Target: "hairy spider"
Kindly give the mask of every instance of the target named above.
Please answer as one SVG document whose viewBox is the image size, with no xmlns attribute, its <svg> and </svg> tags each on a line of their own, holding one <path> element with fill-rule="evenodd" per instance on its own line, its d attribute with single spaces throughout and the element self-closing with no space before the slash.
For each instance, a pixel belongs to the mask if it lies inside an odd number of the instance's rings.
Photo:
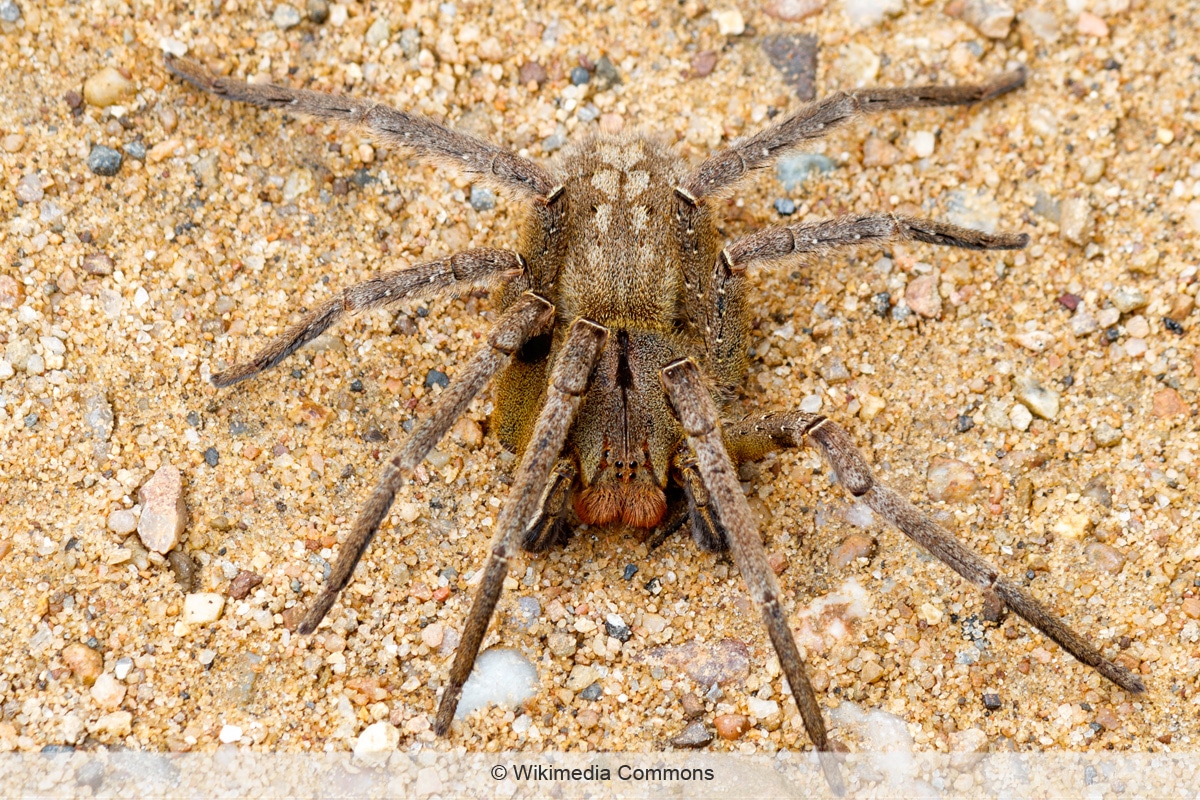
<svg viewBox="0 0 1200 800">
<path fill-rule="evenodd" d="M 980 85 L 869 89 L 831 95 L 691 167 L 653 138 L 638 134 L 591 138 L 570 147 L 548 167 L 416 115 L 365 100 L 218 77 L 192 61 L 166 56 L 167 69 L 218 97 L 345 122 L 364 129 L 382 141 L 447 164 L 524 202 L 527 212 L 516 251 L 479 248 L 382 275 L 351 287 L 316 308 L 250 360 L 211 377 L 216 387 L 227 387 L 273 366 L 333 325 L 342 315 L 477 282 L 499 283 L 501 315 L 482 346 L 390 460 L 340 550 L 332 573 L 299 628 L 313 633 L 341 592 L 404 482 L 488 382 L 497 376 L 494 425 L 503 444 L 521 456 L 436 717 L 435 732 L 446 735 L 491 619 L 515 549 L 541 551 L 564 542 L 576 522 L 599 527 L 621 523 L 660 539 L 687 525 L 701 549 L 730 551 L 759 610 L 831 787 L 840 794 L 842 782 L 818 704 L 787 621 L 781 594 L 737 478 L 737 466 L 780 449 L 814 443 L 826 456 L 842 486 L 955 571 L 1123 689 L 1142 692 L 1142 680 L 1111 661 L 1028 594 L 899 494 L 880 484 L 844 429 L 822 416 L 793 410 L 724 423 L 722 415 L 747 371 L 747 267 L 765 262 L 827 254 L 837 249 L 905 240 L 978 250 L 1023 248 L 1026 234 L 992 234 L 926 219 L 874 214 L 768 228 L 721 246 L 713 203 L 755 170 L 771 165 L 780 155 L 866 113 L 893 109 L 974 104 L 1023 86 L 1024 70 L 999 75 Z"/>
</svg>

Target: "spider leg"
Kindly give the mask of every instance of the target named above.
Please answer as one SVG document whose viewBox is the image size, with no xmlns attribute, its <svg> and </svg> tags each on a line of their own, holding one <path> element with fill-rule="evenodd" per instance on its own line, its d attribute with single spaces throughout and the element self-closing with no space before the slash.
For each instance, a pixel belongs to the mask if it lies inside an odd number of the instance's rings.
<svg viewBox="0 0 1200 800">
<path fill-rule="evenodd" d="M 213 375 L 210 381 L 220 389 L 237 383 L 276 365 L 305 344 L 318 337 L 344 314 L 386 306 L 409 297 L 432 294 L 451 286 L 469 284 L 493 278 L 510 279 L 521 274 L 524 266 L 521 256 L 511 251 L 479 248 L 383 274 L 348 288 L 308 313 L 302 320 L 277 337 L 250 360 Z"/>
<path fill-rule="evenodd" d="M 805 669 L 782 605 L 782 594 L 770 567 L 751 513 L 738 481 L 736 470 L 724 446 L 717 408 L 709 395 L 697 365 L 691 359 L 679 359 L 663 368 L 661 378 L 672 407 L 687 436 L 688 445 L 695 454 L 698 471 L 715 504 L 717 514 L 726 531 L 730 551 L 754 601 L 761 611 L 770 637 L 808 733 L 818 753 L 829 786 L 837 796 L 844 794 L 842 776 L 836 759 L 832 754 L 819 704 Z"/>
<path fill-rule="evenodd" d="M 756 261 L 778 259 L 801 254 L 825 254 L 834 250 L 863 245 L 912 240 L 939 245 L 974 250 L 1021 249 L 1029 243 L 1028 234 L 989 233 L 934 220 L 881 214 L 846 216 L 817 222 L 767 228 L 737 239 L 722 251 L 722 259 L 729 270 L 739 270 Z"/>
<path fill-rule="evenodd" d="M 519 197 L 552 198 L 559 189 L 553 177 L 538 165 L 507 150 L 472 136 L 454 131 L 427 118 L 357 98 L 267 84 L 254 84 L 214 74 L 194 60 L 166 55 L 163 62 L 168 71 L 204 91 L 225 99 L 250 103 L 265 108 L 277 108 L 305 115 L 336 120 L 365 129 L 380 141 L 396 147 L 408 148 L 421 157 L 433 159 L 456 167 L 465 173 L 512 192 Z"/>
<path fill-rule="evenodd" d="M 954 86 L 929 86 L 864 89 L 849 93 L 837 93 L 806 106 L 780 122 L 709 157 L 684 179 L 676 192 L 692 205 L 730 188 L 752 171 L 769 166 L 779 157 L 808 140 L 818 138 L 863 114 L 896 109 L 973 104 L 986 101 L 1022 86 L 1027 76 L 1025 68 L 998 75 L 985 83 Z"/>
<path fill-rule="evenodd" d="M 397 492 L 409 475 L 463 413 L 471 401 L 497 371 L 503 368 L 524 343 L 551 323 L 555 308 L 546 300 L 532 293 L 528 293 L 506 310 L 489 334 L 486 343 L 480 348 L 458 378 L 442 393 L 430 414 L 418 423 L 400 451 L 390 459 L 378 483 L 360 512 L 349 535 L 340 548 L 337 559 L 319 597 L 300 622 L 299 631 L 304 634 L 312 633 L 318 626 L 342 590 L 349 582 L 359 560 L 380 526 Z"/>
<path fill-rule="evenodd" d="M 728 534 L 720 519 L 715 505 L 701 475 L 696 457 L 690 454 L 685 458 L 680 460 L 678 467 L 688 504 L 690 527 L 693 539 L 703 551 L 718 553 L 729 549 Z"/>
<path fill-rule="evenodd" d="M 434 729 L 439 736 L 447 733 L 453 720 L 464 685 L 471 672 L 501 592 L 510 560 L 537 511 L 538 505 L 591 379 L 591 373 L 607 341 L 608 329 L 584 319 L 578 319 L 573 324 L 558 356 L 547 386 L 546 399 L 515 475 L 509 496 L 497 523 L 498 531 L 468 616 L 446 687 L 437 711 Z"/>
<path fill-rule="evenodd" d="M 572 459 L 564 458 L 558 461 L 551 474 L 542 495 L 537 512 L 533 520 L 527 527 L 521 545 L 526 552 L 545 552 L 554 546 L 565 542 L 569 535 L 566 529 L 566 518 L 569 508 L 569 501 L 578 473 Z"/>
<path fill-rule="evenodd" d="M 1124 668 L 1108 660 L 1082 636 L 1064 624 L 1030 594 L 1000 574 L 994 567 L 895 491 L 876 482 L 871 469 L 845 430 L 820 415 L 798 412 L 789 412 L 748 419 L 729 427 L 728 438 L 741 441 L 738 449 L 748 454 L 768 452 L 781 447 L 798 447 L 806 437 L 818 445 L 846 489 L 961 576 L 995 597 L 1081 662 L 1090 666 L 1117 686 L 1134 693 L 1144 691 L 1143 681 Z"/>
</svg>

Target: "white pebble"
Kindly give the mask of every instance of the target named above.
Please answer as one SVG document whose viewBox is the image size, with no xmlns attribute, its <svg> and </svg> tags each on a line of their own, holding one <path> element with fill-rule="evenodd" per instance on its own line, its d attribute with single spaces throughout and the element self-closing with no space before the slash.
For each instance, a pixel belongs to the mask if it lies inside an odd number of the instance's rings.
<svg viewBox="0 0 1200 800">
<path fill-rule="evenodd" d="M 93 698 L 101 707 L 107 710 L 112 710 L 118 707 L 124 699 L 126 692 L 126 687 L 111 674 L 106 672 L 98 676 L 90 691 Z"/>
<path fill-rule="evenodd" d="M 717 23 L 719 34 L 729 36 L 737 36 L 743 34 L 745 30 L 745 22 L 742 14 L 739 9 L 734 8 L 712 12 L 712 16 Z"/>
<path fill-rule="evenodd" d="M 193 593 L 185 596 L 182 620 L 187 625 L 204 624 L 214 622 L 220 618 L 225 601 L 225 596 L 215 593 Z"/>
<path fill-rule="evenodd" d="M 473 669 L 464 686 L 455 718 L 464 718 L 474 710 L 493 704 L 516 708 L 535 695 L 538 689 L 538 674 L 533 664 L 519 651 L 507 648 L 490 648 L 479 655 Z"/>
<path fill-rule="evenodd" d="M 397 749 L 400 739 L 400 731 L 393 725 L 385 721 L 379 721 L 365 728 L 356 740 L 353 749 L 355 755 L 369 762 L 379 762 L 385 759 L 387 754 Z"/>
<path fill-rule="evenodd" d="M 131 510 L 120 509 L 114 511 L 109 514 L 106 523 L 109 530 L 121 535 L 132 533 L 137 528 L 137 519 Z"/>
<path fill-rule="evenodd" d="M 1016 404 L 1010 411 L 1009 416 L 1009 420 L 1013 429 L 1023 431 L 1027 431 L 1033 420 L 1033 416 L 1029 409 L 1020 404 Z"/>
<path fill-rule="evenodd" d="M 222 728 L 219 734 L 220 742 L 228 744 L 237 742 L 243 737 L 243 731 L 241 727 L 236 725 L 226 724 Z"/>
<path fill-rule="evenodd" d="M 935 144 L 935 138 L 932 132 L 923 130 L 917 131 L 912 135 L 911 144 L 914 154 L 919 158 L 928 158 L 934 152 Z"/>
</svg>

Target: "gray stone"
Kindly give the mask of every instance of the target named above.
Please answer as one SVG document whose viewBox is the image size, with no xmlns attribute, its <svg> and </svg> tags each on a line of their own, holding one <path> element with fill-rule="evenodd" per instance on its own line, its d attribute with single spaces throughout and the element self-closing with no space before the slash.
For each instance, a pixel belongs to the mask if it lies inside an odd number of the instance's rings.
<svg viewBox="0 0 1200 800">
<path fill-rule="evenodd" d="M 90 170 L 97 175 L 107 177 L 116 176 L 123 162 L 123 155 L 118 151 L 103 145 L 94 145 L 89 154 L 87 162 Z"/>
<path fill-rule="evenodd" d="M 302 14 L 295 8 L 286 4 L 279 4 L 276 7 L 272 16 L 273 23 L 280 29 L 287 30 L 299 24 L 302 20 Z"/>
<path fill-rule="evenodd" d="M 1057 392 L 1044 386 L 1030 375 L 1015 381 L 1014 389 L 1017 399 L 1035 415 L 1041 419 L 1052 420 L 1058 415 L 1060 404 L 1060 398 Z"/>
</svg>

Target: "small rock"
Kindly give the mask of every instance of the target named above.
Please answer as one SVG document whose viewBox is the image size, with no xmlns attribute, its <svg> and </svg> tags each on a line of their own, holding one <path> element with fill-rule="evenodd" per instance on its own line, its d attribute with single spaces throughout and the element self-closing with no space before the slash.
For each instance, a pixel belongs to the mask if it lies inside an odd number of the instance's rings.
<svg viewBox="0 0 1200 800">
<path fill-rule="evenodd" d="M 701 78 L 708 77 L 714 71 L 718 58 L 717 53 L 712 50 L 704 50 L 692 57 L 690 64 L 690 77 Z"/>
<path fill-rule="evenodd" d="M 672 745 L 676 747 L 693 748 L 704 747 L 712 741 L 713 735 L 699 719 L 688 725 L 682 732 L 670 740 Z"/>
<path fill-rule="evenodd" d="M 938 276 L 930 274 L 918 277 L 909 282 L 905 289 L 905 299 L 907 304 L 914 312 L 923 317 L 931 319 L 939 317 L 942 311 L 942 300 L 938 291 Z"/>
<path fill-rule="evenodd" d="M 520 83 L 525 86 L 530 83 L 541 84 L 548 80 L 548 72 L 539 62 L 533 61 L 527 61 L 521 65 L 518 72 Z"/>
<path fill-rule="evenodd" d="M 43 182 L 39 174 L 35 172 L 24 176 L 17 184 L 15 189 L 15 193 L 18 200 L 23 203 L 31 203 L 40 202 L 44 196 Z"/>
<path fill-rule="evenodd" d="M 768 565 L 776 576 L 782 575 L 787 570 L 788 564 L 788 560 L 786 554 L 779 551 L 771 553 L 768 557 Z"/>
<path fill-rule="evenodd" d="M 597 682 L 593 682 L 578 693 L 580 698 L 589 702 L 597 700 L 602 696 L 603 692 L 601 685 Z"/>
<path fill-rule="evenodd" d="M 464 718 L 473 711 L 491 704 L 503 705 L 512 708 L 518 708 L 535 695 L 538 689 L 538 674 L 533 664 L 517 650 L 492 647 L 480 654 L 472 672 L 463 688 L 463 692 L 456 715 L 458 719 Z"/>
<path fill-rule="evenodd" d="M 1028 430 L 1033 420 L 1033 416 L 1029 409 L 1023 405 L 1018 404 L 1013 406 L 1009 413 L 1009 421 L 1012 429 L 1022 431 Z"/>
<path fill-rule="evenodd" d="M 767 0 L 762 10 L 769 16 L 784 21 L 797 22 L 819 13 L 825 8 L 825 0 Z"/>
<path fill-rule="evenodd" d="M 113 271 L 114 265 L 113 259 L 105 253 L 93 253 L 84 257 L 82 263 L 84 271 L 91 275 L 102 276 L 111 275 Z"/>
<path fill-rule="evenodd" d="M 903 12 L 905 0 L 842 0 L 844 12 L 853 24 L 859 27 L 869 27 L 881 23 L 886 16 L 894 16 Z"/>
<path fill-rule="evenodd" d="M 1091 241 L 1094 225 L 1094 221 L 1090 203 L 1084 198 L 1075 197 L 1062 200 L 1060 206 L 1060 236 L 1075 244 L 1086 245 Z"/>
<path fill-rule="evenodd" d="M 103 145 L 94 145 L 89 154 L 87 162 L 89 168 L 95 175 L 107 177 L 115 176 L 119 172 L 123 159 L 122 154 L 118 151 Z"/>
<path fill-rule="evenodd" d="M 238 743 L 244 734 L 243 730 L 240 726 L 233 724 L 224 724 L 221 729 L 218 737 L 221 742 L 227 744 Z"/>
<path fill-rule="evenodd" d="M 1082 492 L 1082 496 L 1087 497 L 1093 500 L 1106 508 L 1111 508 L 1112 504 L 1112 495 L 1104 480 L 1104 476 L 1099 476 L 1090 480 Z"/>
<path fill-rule="evenodd" d="M 285 203 L 291 203 L 311 190 L 314 186 L 313 175 L 308 169 L 298 169 L 289 173 L 281 190 L 282 197 Z"/>
<path fill-rule="evenodd" d="M 840 569 L 854 562 L 860 558 L 871 559 L 875 548 L 875 539 L 865 534 L 855 533 L 846 537 L 830 554 L 829 563 L 834 569 Z"/>
<path fill-rule="evenodd" d="M 860 672 L 860 677 L 864 683 L 870 684 L 875 682 L 881 678 L 885 673 L 883 667 L 874 661 L 865 663 Z"/>
<path fill-rule="evenodd" d="M 923 130 L 913 132 L 910 139 L 910 145 L 916 158 L 927 158 L 933 154 L 936 144 L 936 140 L 932 132 Z"/>
<path fill-rule="evenodd" d="M 1015 11 L 1010 5 L 1002 0 L 965 0 L 962 9 L 962 19 L 986 37 L 994 39 L 1002 39 L 1006 37 L 1015 17 Z"/>
<path fill-rule="evenodd" d="M 76 642 L 69 645 L 63 650 L 62 659 L 64 663 L 76 677 L 80 678 L 85 686 L 92 686 L 103 671 L 103 657 L 100 653 L 84 644 Z"/>
<path fill-rule="evenodd" d="M 432 650 L 436 650 L 442 642 L 445 632 L 445 627 L 443 623 L 439 622 L 428 624 L 421 632 L 421 642 Z"/>
<path fill-rule="evenodd" d="M 89 105 L 102 108 L 117 104 L 132 94 L 135 88 L 133 82 L 126 78 L 120 71 L 113 67 L 106 67 L 85 80 L 83 88 L 83 97 Z"/>
<path fill-rule="evenodd" d="M 208 624 L 216 621 L 220 618 L 225 602 L 225 597 L 216 593 L 193 593 L 185 596 L 182 620 L 185 624 L 192 625 Z"/>
<path fill-rule="evenodd" d="M 900 161 L 902 157 L 900 150 L 886 140 L 875 136 L 869 136 L 863 144 L 863 165 L 867 167 L 891 167 Z"/>
<path fill-rule="evenodd" d="M 13 0 L 0 0 L 0 20 L 7 23 L 14 23 L 20 20 L 22 15 L 19 5 Z"/>
<path fill-rule="evenodd" d="M 850 380 L 850 374 L 842 360 L 836 357 L 830 357 L 819 366 L 818 371 L 822 378 L 831 385 L 845 383 Z"/>
<path fill-rule="evenodd" d="M 761 46 L 771 64 L 780 71 L 785 82 L 796 94 L 798 98 L 806 102 L 814 99 L 819 43 L 816 36 L 808 34 L 799 34 L 791 35 L 778 34 L 765 37 Z M 717 59 L 714 53 L 713 62 Z"/>
<path fill-rule="evenodd" d="M 494 209 L 496 204 L 496 196 L 493 190 L 480 186 L 471 186 L 469 203 L 475 211 L 481 211 Z"/>
<path fill-rule="evenodd" d="M 1002 703 L 999 695 L 992 693 L 984 693 L 982 697 L 982 701 L 985 707 L 989 710 L 997 710 L 1001 707 Z"/>
<path fill-rule="evenodd" d="M 930 501 L 963 502 L 970 498 L 980 487 L 972 466 L 960 460 L 935 457 L 931 461 L 927 471 L 927 491 Z"/>
<path fill-rule="evenodd" d="M 547 644 L 550 650 L 555 656 L 563 658 L 573 656 L 577 649 L 577 641 L 574 635 L 561 632 L 556 632 L 551 634 L 547 638 Z"/>
<path fill-rule="evenodd" d="M 1112 292 L 1109 298 L 1113 305 L 1120 313 L 1125 314 L 1148 305 L 1148 296 L 1142 291 L 1136 289 L 1121 287 Z"/>
<path fill-rule="evenodd" d="M 1121 727 L 1121 723 L 1119 719 L 1110 707 L 1102 706 L 1096 710 L 1095 722 L 1107 730 L 1116 730 Z"/>
<path fill-rule="evenodd" d="M 681 702 L 686 719 L 696 719 L 703 714 L 705 709 L 704 703 L 693 693 L 689 692 L 681 697 Z"/>
<path fill-rule="evenodd" d="M 714 11 L 712 15 L 718 26 L 718 31 L 721 35 L 728 36 L 741 36 L 745 31 L 745 20 L 740 10 L 736 8 Z"/>
<path fill-rule="evenodd" d="M 794 201 L 789 198 L 779 198 L 774 201 L 774 207 L 781 216 L 789 216 L 795 213 L 796 205 Z"/>
<path fill-rule="evenodd" d="M 127 736 L 131 733 L 131 729 L 133 716 L 131 712 L 122 710 L 109 713 L 100 717 L 90 728 L 93 733 L 115 737 L 122 737 Z"/>
<path fill-rule="evenodd" d="M 1064 512 L 1053 524 L 1051 528 L 1056 534 L 1077 541 L 1082 539 L 1092 527 L 1092 521 L 1087 513 Z"/>
<path fill-rule="evenodd" d="M 752 696 L 746 699 L 747 708 L 751 716 L 761 722 L 776 717 L 780 714 L 780 707 L 777 701 L 771 700 L 766 700 Z"/>
<path fill-rule="evenodd" d="M 263 578 L 255 573 L 245 570 L 239 570 L 237 574 L 231 582 L 227 594 L 232 599 L 241 600 L 248 596 L 251 590 L 262 584 Z"/>
<path fill-rule="evenodd" d="M 518 627 L 522 630 L 529 630 L 537 623 L 542 613 L 542 607 L 540 601 L 535 596 L 525 596 L 518 598 L 518 613 L 514 616 Z"/>
<path fill-rule="evenodd" d="M 592 666 L 576 665 L 572 668 L 564 687 L 573 692 L 579 692 L 597 681 L 599 674 Z"/>
<path fill-rule="evenodd" d="M 1077 25 L 1079 33 L 1097 38 L 1106 38 L 1109 34 L 1109 28 L 1102 18 L 1086 11 L 1080 13 Z"/>
<path fill-rule="evenodd" d="M 385 18 L 381 17 L 375 20 L 368 29 L 365 35 L 366 44 L 371 47 L 377 47 L 388 42 L 391 34 L 390 26 Z"/>
<path fill-rule="evenodd" d="M 309 19 L 316 24 L 322 24 L 328 20 L 330 13 L 330 5 L 328 0 L 307 0 L 306 9 Z"/>
<path fill-rule="evenodd" d="M 1188 415 L 1190 411 L 1188 406 L 1176 390 L 1172 388 L 1165 388 L 1155 393 L 1153 400 L 1153 412 L 1156 417 L 1165 418 Z"/>
<path fill-rule="evenodd" d="M 739 714 L 725 714 L 716 717 L 713 721 L 717 734 L 723 739 L 731 741 L 738 739 L 748 731 L 750 727 L 749 719 L 745 715 Z"/>
<path fill-rule="evenodd" d="M 287 30 L 298 25 L 302 21 L 302 17 L 299 11 L 295 8 L 286 4 L 278 4 L 275 9 L 272 16 L 273 23 L 279 28 L 283 30 Z"/>
<path fill-rule="evenodd" d="M 177 583 L 186 594 L 194 589 L 198 573 L 198 568 L 195 561 L 187 554 L 179 549 L 175 549 L 166 554 L 167 561 Z"/>
<path fill-rule="evenodd" d="M 1192 619 L 1200 619 L 1200 598 L 1194 597 L 1183 599 L 1181 606 L 1181 610 L 1183 614 Z"/>
<path fill-rule="evenodd" d="M 123 509 L 117 509 L 109 514 L 106 523 L 108 529 L 118 534 L 124 535 L 132 533 L 137 529 L 137 518 L 131 510 Z"/>
<path fill-rule="evenodd" d="M 1060 398 L 1057 392 L 1044 386 L 1030 375 L 1015 381 L 1014 388 L 1016 398 L 1036 416 L 1043 419 L 1052 420 L 1057 416 L 1060 406 Z"/>
<path fill-rule="evenodd" d="M 355 755 L 369 762 L 383 761 L 378 756 L 385 756 L 397 749 L 400 741 L 400 730 L 386 721 L 379 721 L 365 728 L 356 740 L 353 749 Z"/>
<path fill-rule="evenodd" d="M 1092 432 L 1092 438 L 1098 447 L 1112 447 L 1116 445 L 1122 440 L 1123 436 L 1122 432 L 1106 422 L 1100 422 Z"/>
<path fill-rule="evenodd" d="M 1048 44 L 1052 44 L 1057 41 L 1060 35 L 1058 20 L 1055 14 L 1044 9 L 1030 8 L 1022 11 L 1017 15 L 1020 22 L 1028 26 L 1031 32 L 1041 41 Z"/>
<path fill-rule="evenodd" d="M 632 632 L 629 627 L 619 615 L 609 613 L 605 619 L 605 625 L 607 634 L 623 643 L 628 641 L 632 637 Z"/>
<path fill-rule="evenodd" d="M 0 275 L 0 308 L 8 309 L 12 309 L 20 306 L 23 301 L 25 294 L 23 285 L 17 282 L 11 275 Z"/>
<path fill-rule="evenodd" d="M 144 142 L 139 140 L 135 140 L 124 145 L 122 149 L 125 153 L 136 160 L 145 161 L 147 153 Z"/>
<path fill-rule="evenodd" d="M 90 691 L 93 698 L 103 709 L 114 710 L 120 705 L 126 694 L 126 686 L 121 683 L 110 673 L 101 673 L 96 679 Z"/>
<path fill-rule="evenodd" d="M 1098 542 L 1090 542 L 1085 549 L 1089 558 L 1098 570 L 1112 574 L 1119 573 L 1123 567 L 1126 559 L 1125 555 L 1112 546 Z"/>
<path fill-rule="evenodd" d="M 1051 334 L 1045 331 L 1033 330 L 1035 331 L 1023 331 L 1013 336 L 1013 341 L 1031 351 L 1037 353 L 1043 352 L 1045 350 L 1055 342 L 1055 337 Z"/>
<path fill-rule="evenodd" d="M 159 468 L 151 478 L 139 489 L 139 501 L 143 506 L 138 525 L 138 535 L 144 545 L 152 551 L 165 554 L 178 545 L 188 517 L 188 510 L 182 494 L 182 481 L 179 469 L 169 465 Z"/>
<path fill-rule="evenodd" d="M 576 66 L 570 71 L 569 78 L 573 86 L 580 86 L 585 85 L 591 80 L 591 73 L 585 68 L 581 66 Z"/>
</svg>

